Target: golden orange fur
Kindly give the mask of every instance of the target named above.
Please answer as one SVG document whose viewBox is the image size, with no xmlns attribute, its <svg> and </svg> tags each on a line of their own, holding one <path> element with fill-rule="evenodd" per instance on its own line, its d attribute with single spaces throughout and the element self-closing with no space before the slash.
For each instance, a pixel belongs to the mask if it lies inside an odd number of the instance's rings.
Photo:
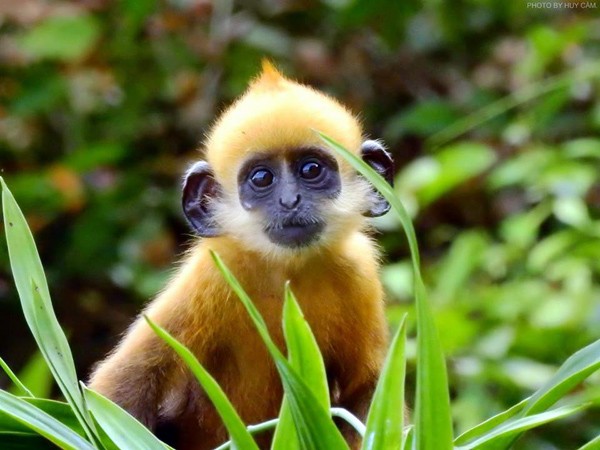
<svg viewBox="0 0 600 450">
<path fill-rule="evenodd" d="M 313 145 L 322 146 L 320 139 L 314 130 L 319 130 L 342 144 L 345 148 L 358 154 L 362 140 L 362 131 L 358 120 L 344 107 L 334 99 L 311 88 L 286 79 L 270 63 L 264 62 L 262 74 L 252 82 L 246 92 L 219 118 L 208 136 L 206 144 L 206 157 L 213 169 L 217 178 L 224 181 L 227 186 L 234 187 L 237 169 L 246 155 L 259 150 L 267 150 L 279 152 L 288 148 Z M 350 167 L 343 161 L 337 158 L 343 174 L 350 172 Z"/>
<path fill-rule="evenodd" d="M 167 287 L 143 312 L 189 347 L 220 384 L 246 423 L 256 423 L 277 417 L 283 392 L 274 365 L 247 314 L 212 262 L 208 249 L 217 251 L 259 308 L 276 343 L 285 350 L 281 322 L 284 282 L 289 281 L 322 351 L 331 384 L 333 402 L 364 417 L 383 360 L 387 339 L 382 290 L 378 277 L 378 256 L 375 244 L 362 232 L 366 224 L 360 213 L 370 187 L 341 161 L 342 196 L 329 207 L 327 233 L 321 244 L 307 250 L 282 250 L 266 240 L 252 215 L 238 204 L 236 182 L 237 168 L 254 152 L 280 152 L 299 146 L 322 145 L 312 129 L 318 129 L 359 153 L 362 131 L 358 120 L 336 101 L 314 90 L 286 79 L 267 63 L 260 77 L 251 84 L 249 90 L 223 114 L 209 134 L 206 144 L 206 157 L 226 192 L 218 215 L 225 228 L 224 236 L 199 240 L 191 249 Z M 227 435 L 215 411 L 190 373 L 176 355 L 161 342 L 142 319 L 137 319 L 115 350 L 96 369 L 91 378 L 91 387 L 114 400 L 151 427 L 161 429 L 163 422 L 169 422 L 177 437 L 177 448 L 197 450 L 214 447 L 226 440 Z"/>
</svg>

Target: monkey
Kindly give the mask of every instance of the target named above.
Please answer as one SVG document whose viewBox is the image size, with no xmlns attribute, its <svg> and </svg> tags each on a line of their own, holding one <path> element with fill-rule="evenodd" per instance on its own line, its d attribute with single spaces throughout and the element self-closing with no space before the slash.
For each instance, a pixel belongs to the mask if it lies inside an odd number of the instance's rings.
<svg viewBox="0 0 600 450">
<path fill-rule="evenodd" d="M 285 281 L 289 282 L 323 355 L 333 403 L 365 419 L 388 344 L 382 287 L 378 276 L 380 253 L 369 231 L 369 218 L 383 215 L 391 208 L 387 201 L 345 161 L 327 147 L 314 130 L 323 132 L 363 159 L 391 185 L 394 178 L 393 160 L 379 141 L 365 138 L 358 118 L 334 98 L 282 75 L 270 62 L 263 62 L 262 72 L 250 83 L 246 91 L 219 116 L 203 142 L 205 159 L 192 165 L 183 178 L 182 207 L 187 221 L 198 235 L 164 290 L 143 310 L 145 314 L 187 346 L 218 382 L 246 424 L 260 423 L 277 416 L 282 403 L 283 389 L 274 364 L 244 308 L 214 264 L 208 250 L 214 250 L 236 276 L 261 313 L 277 346 L 286 351 L 281 322 Z M 137 318 L 113 351 L 93 369 L 89 387 L 111 399 L 176 448 L 198 450 L 213 448 L 227 440 L 227 433 L 213 406 L 182 361 L 153 332 L 142 317 Z M 344 433 L 355 447 L 358 435 Z"/>
</svg>

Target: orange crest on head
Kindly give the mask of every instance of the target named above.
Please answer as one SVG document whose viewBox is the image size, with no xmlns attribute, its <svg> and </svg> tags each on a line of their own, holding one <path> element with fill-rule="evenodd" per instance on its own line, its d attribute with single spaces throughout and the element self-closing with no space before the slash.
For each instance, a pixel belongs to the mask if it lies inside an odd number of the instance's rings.
<svg viewBox="0 0 600 450">
<path fill-rule="evenodd" d="M 266 90 L 279 88 L 286 79 L 271 62 L 271 61 L 265 58 L 262 61 L 262 71 L 253 83 L 253 87 L 260 87 L 266 89 Z"/>
<path fill-rule="evenodd" d="M 348 149 L 358 154 L 362 140 L 362 130 L 358 119 L 346 108 L 334 99 L 314 89 L 291 80 L 282 75 L 269 60 L 263 59 L 261 72 L 250 84 L 246 92 L 221 115 L 207 136 L 206 147 L 206 157 L 217 177 L 228 186 L 235 186 L 235 179 L 238 167 L 248 155 L 258 152 L 280 152 L 285 150 L 311 146 L 322 147 L 323 143 L 314 130 L 319 130 L 339 142 Z M 351 170 L 345 162 L 340 161 L 343 170 Z"/>
</svg>

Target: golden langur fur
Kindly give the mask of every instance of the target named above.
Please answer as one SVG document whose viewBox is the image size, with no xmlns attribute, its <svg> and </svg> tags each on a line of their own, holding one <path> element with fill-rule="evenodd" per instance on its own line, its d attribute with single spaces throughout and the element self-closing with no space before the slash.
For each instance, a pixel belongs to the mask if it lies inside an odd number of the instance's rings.
<svg viewBox="0 0 600 450">
<path fill-rule="evenodd" d="M 290 80 L 266 62 L 260 75 L 251 83 L 247 91 L 221 115 L 208 134 L 203 150 L 206 160 L 194 165 L 185 177 L 183 200 L 185 215 L 200 236 L 192 245 L 169 284 L 142 312 L 186 345 L 219 383 L 247 425 L 278 417 L 283 392 L 275 366 L 244 308 L 213 263 L 208 249 L 218 253 L 246 290 L 261 313 L 275 342 L 285 352 L 281 323 L 284 285 L 288 280 L 313 331 L 324 358 L 334 405 L 343 406 L 364 419 L 388 345 L 382 289 L 378 276 L 379 258 L 377 247 L 367 234 L 368 216 L 382 215 L 389 207 L 366 180 L 325 146 L 314 130 L 321 131 L 367 161 L 391 182 L 393 171 L 390 158 L 377 141 L 363 141 L 363 130 L 357 118 L 333 98 Z M 91 388 L 115 401 L 177 448 L 197 450 L 213 448 L 227 440 L 227 434 L 215 410 L 184 363 L 153 332 L 142 318 L 138 318 L 108 357 L 97 365 L 90 379 Z"/>
</svg>

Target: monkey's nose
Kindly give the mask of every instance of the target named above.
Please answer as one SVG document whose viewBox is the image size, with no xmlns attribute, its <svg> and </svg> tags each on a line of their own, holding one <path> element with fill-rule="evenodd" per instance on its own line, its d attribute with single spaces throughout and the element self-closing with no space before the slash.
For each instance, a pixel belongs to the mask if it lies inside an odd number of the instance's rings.
<svg viewBox="0 0 600 450">
<path fill-rule="evenodd" d="M 280 197 L 279 202 L 281 205 L 288 209 L 294 209 L 299 203 L 301 199 L 300 195 L 298 194 L 290 194 L 292 195 L 284 196 Z"/>
</svg>

